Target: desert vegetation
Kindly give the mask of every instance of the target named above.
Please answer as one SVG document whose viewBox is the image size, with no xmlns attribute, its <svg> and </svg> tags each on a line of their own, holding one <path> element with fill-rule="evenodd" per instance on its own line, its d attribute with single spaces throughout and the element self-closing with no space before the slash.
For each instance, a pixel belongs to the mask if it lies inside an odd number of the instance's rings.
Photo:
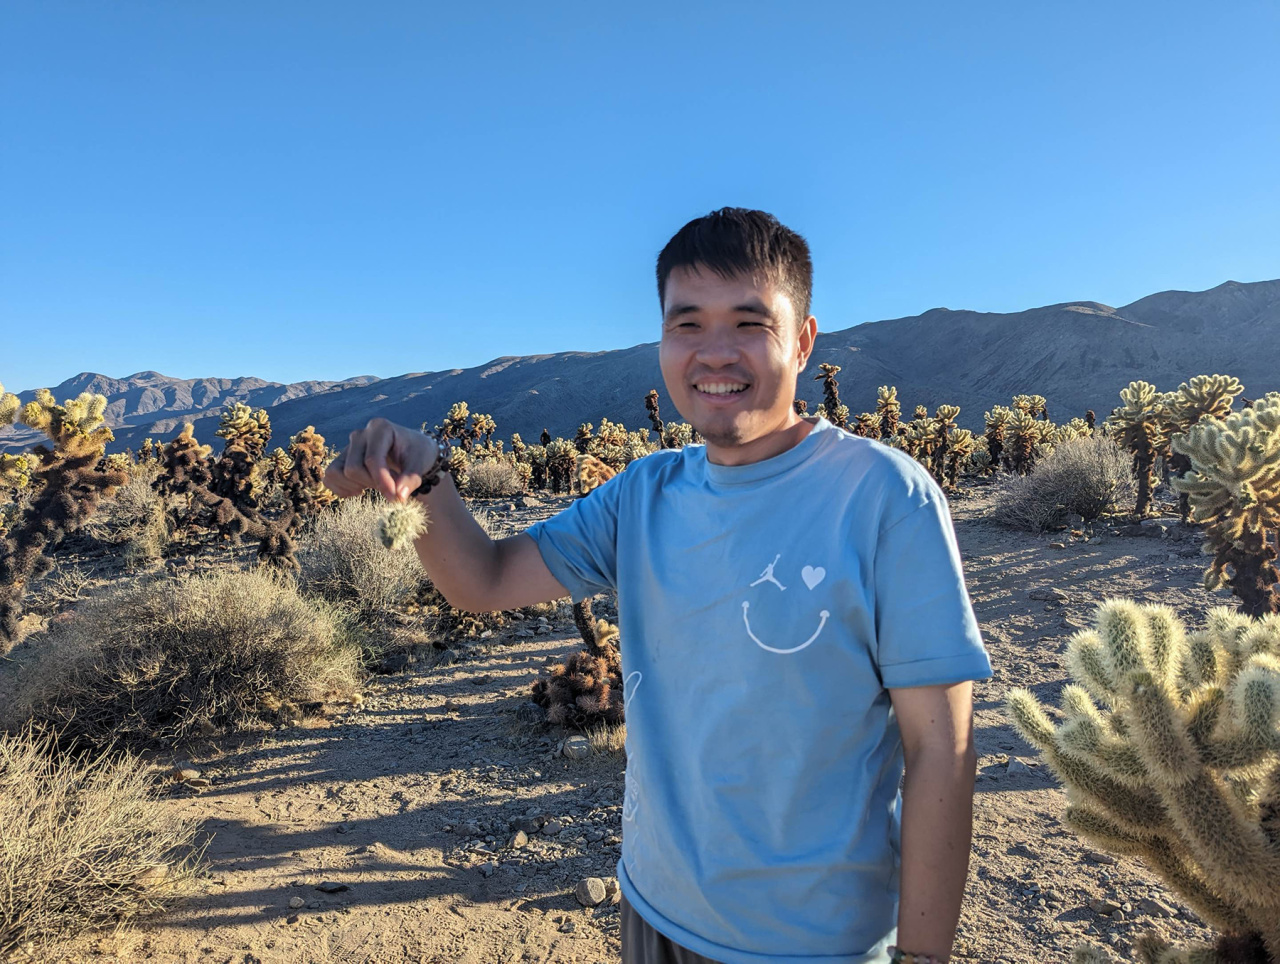
<svg viewBox="0 0 1280 964">
<path fill-rule="evenodd" d="M 134 452 L 109 454 L 104 397 L 86 394 L 59 404 L 45 391 L 25 407 L 0 388 L 0 425 L 20 421 L 48 439 L 30 451 L 0 456 L 0 748 L 0 811 L 8 828 L 0 886 L 0 950 L 37 956 L 86 928 L 138 918 L 191 893 L 204 859 L 191 825 L 175 817 L 173 793 L 192 784 L 142 760 L 185 754 L 197 742 L 331 724 L 362 712 L 382 673 L 447 674 L 476 646 L 529 646 L 571 616 L 569 642 L 514 691 L 510 721 L 516 734 L 556 733 L 557 748 L 621 750 L 625 736 L 621 632 L 606 600 L 541 605 L 506 613 L 456 612 L 426 579 L 411 544 L 431 519 L 371 495 L 339 503 L 321 482 L 332 451 L 312 426 L 273 449 L 270 412 L 236 404 L 222 412 L 214 445 L 200 443 L 191 424 Z M 1205 628 L 1190 630 L 1172 610 L 1115 597 L 1098 608 L 1094 626 L 1064 643 L 1072 682 L 1055 697 L 1002 680 L 1009 713 L 1068 790 L 1062 823 L 1104 852 L 1138 857 L 1220 935 L 1184 950 L 1156 931 L 1132 945 L 1141 960 L 1276 961 L 1280 824 L 1280 589 L 1280 393 L 1236 407 L 1244 388 L 1230 375 L 1198 375 L 1168 393 L 1140 381 L 1118 389 L 1119 405 L 1102 421 L 1091 411 L 1054 424 L 1044 396 L 1021 393 L 983 413 L 983 434 L 958 427 L 959 405 L 915 405 L 905 420 L 895 385 L 878 386 L 875 411 L 852 414 L 839 398 L 838 366 L 822 364 L 820 417 L 917 461 L 959 508 L 979 504 L 993 531 L 1050 554 L 1097 546 L 1110 538 L 1190 538 L 1207 558 L 1198 589 Z M 588 412 L 570 437 L 502 438 L 493 418 L 457 401 L 437 426 L 452 443 L 447 471 L 491 538 L 512 535 L 523 519 L 585 497 L 639 458 L 703 441 L 690 424 L 662 418 L 656 389 L 634 401 L 639 430 Z M 106 864 L 89 879 L 70 870 L 89 851 Z M 1165 497 L 1178 500 L 1176 523 L 1158 521 Z M 1102 959 L 1108 950 L 1080 949 L 1080 960 Z"/>
</svg>

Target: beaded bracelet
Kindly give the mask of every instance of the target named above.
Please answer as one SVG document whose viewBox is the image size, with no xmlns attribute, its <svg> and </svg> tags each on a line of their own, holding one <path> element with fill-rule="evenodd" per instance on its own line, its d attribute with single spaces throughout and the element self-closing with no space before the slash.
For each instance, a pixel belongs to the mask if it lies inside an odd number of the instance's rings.
<svg viewBox="0 0 1280 964">
<path fill-rule="evenodd" d="M 411 498 L 425 495 L 438 483 L 441 470 L 448 463 L 451 446 L 449 440 L 445 437 L 442 429 L 423 430 L 423 434 L 434 439 L 437 445 L 437 454 L 434 462 L 423 475 L 421 484 L 409 494 Z"/>
<path fill-rule="evenodd" d="M 892 945 L 888 948 L 891 964 L 938 964 L 945 964 L 945 960 L 932 955 L 924 955 L 907 952 Z"/>
</svg>

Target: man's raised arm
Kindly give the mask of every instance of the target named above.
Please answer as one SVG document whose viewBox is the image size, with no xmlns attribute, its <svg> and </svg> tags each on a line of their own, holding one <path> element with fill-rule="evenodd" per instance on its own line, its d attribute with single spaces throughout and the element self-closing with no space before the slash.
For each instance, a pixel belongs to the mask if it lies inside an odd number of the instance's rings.
<svg viewBox="0 0 1280 964">
<path fill-rule="evenodd" d="M 570 595 L 548 569 L 533 539 L 524 533 L 494 542 L 471 515 L 447 471 L 442 470 L 439 482 L 417 500 L 428 510 L 428 531 L 414 543 L 420 560 L 432 583 L 455 609 L 476 612 L 513 609 Z M 365 489 L 374 488 L 390 501 L 402 501 L 422 482 L 422 475 L 436 460 L 436 443 L 431 437 L 382 418 L 372 419 L 364 428 L 351 433 L 349 445 L 327 469 L 323 483 L 340 498 L 359 496 Z"/>
</svg>

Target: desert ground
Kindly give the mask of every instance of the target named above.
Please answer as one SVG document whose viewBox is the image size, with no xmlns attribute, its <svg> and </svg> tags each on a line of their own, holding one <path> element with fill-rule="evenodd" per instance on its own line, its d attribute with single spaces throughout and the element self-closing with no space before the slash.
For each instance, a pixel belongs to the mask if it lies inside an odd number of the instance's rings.
<svg viewBox="0 0 1280 964">
<path fill-rule="evenodd" d="M 620 850 L 620 811 L 626 762 L 619 733 L 599 733 L 586 759 L 569 759 L 559 751 L 568 732 L 529 722 L 521 711 L 539 671 L 582 646 L 565 599 L 548 616 L 517 622 L 487 637 L 422 649 L 396 672 L 375 678 L 362 705 L 295 725 L 211 740 L 155 759 L 156 765 L 199 771 L 171 784 L 164 802 L 203 821 L 209 871 L 199 895 L 117 934 L 92 934 L 72 947 L 68 960 L 220 964 L 569 962 L 599 964 L 619 960 L 618 909 L 611 897 L 593 908 L 579 903 L 574 890 L 585 877 L 612 878 Z M 1107 945 L 1123 957 L 1133 939 L 1148 928 L 1177 941 L 1212 938 L 1204 925 L 1139 862 L 1095 852 L 1059 823 L 1066 802 L 1059 784 L 1009 725 L 1001 708 L 1006 690 L 1023 685 L 1051 704 L 1068 680 L 1062 653 L 1070 633 L 1089 624 L 1095 604 L 1113 594 L 1168 605 L 1196 627 L 1209 606 L 1228 602 L 1228 595 L 1203 590 L 1199 532 L 1178 522 L 1172 498 L 1162 490 L 1158 516 L 1137 527 L 1105 526 L 1039 536 L 1003 528 L 990 521 L 993 491 L 980 482 L 950 498 L 972 601 L 994 666 L 994 677 L 975 686 L 975 730 L 979 756 L 970 875 L 955 948 L 955 959 L 1014 964 L 1064 960 L 1081 939 Z M 512 532 L 569 504 L 568 496 L 491 501 L 485 506 Z M 611 597 L 595 598 L 595 615 L 616 618 Z"/>
</svg>

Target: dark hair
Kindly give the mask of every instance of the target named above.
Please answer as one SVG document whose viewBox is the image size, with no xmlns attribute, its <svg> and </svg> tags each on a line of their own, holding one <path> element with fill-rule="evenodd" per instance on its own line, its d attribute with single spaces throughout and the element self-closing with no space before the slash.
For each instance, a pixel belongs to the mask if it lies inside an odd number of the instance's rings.
<svg viewBox="0 0 1280 964">
<path fill-rule="evenodd" d="M 724 277 L 743 274 L 775 283 L 788 295 L 797 312 L 797 328 L 809 317 L 812 287 L 812 265 L 808 246 L 803 237 L 780 223 L 775 216 L 762 211 L 731 207 L 725 207 L 687 223 L 670 239 L 657 258 L 657 279 L 660 304 L 664 302 L 666 282 L 675 268 L 709 269 Z"/>
</svg>

